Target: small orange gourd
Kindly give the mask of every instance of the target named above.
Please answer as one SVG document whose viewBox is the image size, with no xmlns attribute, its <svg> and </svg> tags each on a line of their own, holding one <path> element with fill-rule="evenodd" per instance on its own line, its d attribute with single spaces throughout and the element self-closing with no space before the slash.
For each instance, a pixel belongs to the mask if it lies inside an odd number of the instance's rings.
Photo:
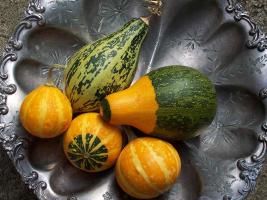
<svg viewBox="0 0 267 200">
<path fill-rule="evenodd" d="M 116 179 L 119 185 L 123 191 L 127 193 L 131 196 L 140 199 L 147 199 L 154 198 L 165 192 L 170 189 L 175 182 L 180 173 L 181 169 L 181 163 L 180 158 L 177 152 L 174 147 L 170 144 L 162 140 L 148 137 L 139 138 L 132 141 L 124 148 L 119 157 L 116 166 Z"/>
<path fill-rule="evenodd" d="M 97 172 L 105 170 L 113 166 L 115 163 L 121 151 L 122 147 L 122 137 L 121 130 L 114 126 L 108 124 L 104 122 L 98 113 L 88 113 L 80 115 L 73 120 L 68 130 L 64 136 L 63 146 L 65 154 L 71 164 L 80 169 L 87 172 Z"/>
<path fill-rule="evenodd" d="M 71 105 L 68 99 L 62 92 L 62 91 L 53 86 L 43 85 L 35 89 L 27 95 L 22 104 L 20 110 L 20 120 L 24 128 L 31 134 L 37 137 L 44 138 L 52 138 L 58 136 L 68 129 L 72 119 L 72 110 Z"/>
</svg>

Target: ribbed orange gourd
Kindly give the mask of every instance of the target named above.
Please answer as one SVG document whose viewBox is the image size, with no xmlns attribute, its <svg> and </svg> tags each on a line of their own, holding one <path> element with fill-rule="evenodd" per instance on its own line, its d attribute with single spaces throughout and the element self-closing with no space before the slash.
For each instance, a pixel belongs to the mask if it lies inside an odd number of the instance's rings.
<svg viewBox="0 0 267 200">
<path fill-rule="evenodd" d="M 64 150 L 65 154 L 70 162 L 76 167 L 84 171 L 89 172 L 97 172 L 105 170 L 113 166 L 115 163 L 121 151 L 122 147 L 122 135 L 120 129 L 114 126 L 108 124 L 104 122 L 98 113 L 87 113 L 79 116 L 73 120 L 68 130 L 64 136 Z"/>
<path fill-rule="evenodd" d="M 131 196 L 140 199 L 147 199 L 154 198 L 165 192 L 170 189 L 175 182 L 180 173 L 181 169 L 181 163 L 180 158 L 177 152 L 174 147 L 170 144 L 166 142 L 155 138 L 145 137 L 136 139 L 131 142 L 124 148 L 119 157 L 116 166 L 116 179 L 120 187 L 127 193 Z"/>
<path fill-rule="evenodd" d="M 71 105 L 67 97 L 57 88 L 53 86 L 43 85 L 35 89 L 30 93 L 26 97 L 23 102 L 20 109 L 20 120 L 23 126 L 28 132 L 37 137 L 44 138 L 52 138 L 58 136 L 68 129 L 72 119 L 72 110 Z"/>
</svg>

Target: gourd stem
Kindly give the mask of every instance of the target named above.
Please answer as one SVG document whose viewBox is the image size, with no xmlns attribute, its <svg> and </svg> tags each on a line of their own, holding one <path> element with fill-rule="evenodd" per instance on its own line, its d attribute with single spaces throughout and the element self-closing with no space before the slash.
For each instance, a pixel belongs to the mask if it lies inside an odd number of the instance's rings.
<svg viewBox="0 0 267 200">
<path fill-rule="evenodd" d="M 52 86 L 54 87 L 55 85 L 53 81 L 53 70 L 58 69 L 64 69 L 65 67 L 65 65 L 57 64 L 53 64 L 49 69 L 48 74 L 47 81 L 45 85 L 48 86 Z"/>
<path fill-rule="evenodd" d="M 149 10 L 151 14 L 161 16 L 162 12 L 162 7 L 163 5 L 162 0 L 145 0 L 146 3 L 148 3 L 148 10 Z"/>
<path fill-rule="evenodd" d="M 140 17 L 140 18 L 145 24 L 149 26 L 149 21 L 150 23 L 151 16 L 147 16 L 149 17 Z"/>
</svg>

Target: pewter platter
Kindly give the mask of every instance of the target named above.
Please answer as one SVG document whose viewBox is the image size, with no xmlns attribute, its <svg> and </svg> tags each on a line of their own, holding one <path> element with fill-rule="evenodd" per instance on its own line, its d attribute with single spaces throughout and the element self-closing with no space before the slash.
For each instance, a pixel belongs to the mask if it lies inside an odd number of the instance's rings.
<svg viewBox="0 0 267 200">
<path fill-rule="evenodd" d="M 218 97 L 218 107 L 216 116 L 210 126 L 205 130 L 201 136 L 190 141 L 174 144 L 182 157 L 182 173 L 172 189 L 158 198 L 160 200 L 195 200 L 244 199 L 254 187 L 265 157 L 267 138 L 266 110 L 267 84 L 267 38 L 250 19 L 248 15 L 239 4 L 235 4 L 230 0 L 217 1 L 213 0 L 164 0 L 161 17 L 152 17 L 150 31 L 142 50 L 136 79 L 146 72 L 166 65 L 177 64 L 192 66 L 207 75 L 215 84 Z M 49 67 L 53 64 L 65 64 L 69 56 L 85 44 L 96 40 L 116 30 L 131 18 L 147 15 L 147 4 L 142 0 L 31 0 L 24 19 L 17 27 L 4 52 L 0 70 L 0 142 L 21 175 L 23 180 L 35 193 L 39 199 L 108 200 L 131 199 L 120 190 L 116 183 L 112 169 L 100 174 L 87 174 L 76 169 L 69 164 L 63 155 L 60 137 L 52 140 L 42 140 L 30 137 L 21 126 L 18 119 L 18 113 L 23 97 L 37 86 L 45 81 Z M 54 71 L 55 82 L 60 82 L 62 72 Z M 129 139 L 134 135 L 128 134 Z"/>
</svg>

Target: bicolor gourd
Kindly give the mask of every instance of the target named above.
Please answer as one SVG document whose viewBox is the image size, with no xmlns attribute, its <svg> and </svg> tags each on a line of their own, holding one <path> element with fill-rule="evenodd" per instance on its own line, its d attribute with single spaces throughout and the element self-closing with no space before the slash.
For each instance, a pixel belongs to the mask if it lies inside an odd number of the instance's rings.
<svg viewBox="0 0 267 200">
<path fill-rule="evenodd" d="M 118 125 L 128 125 L 133 126 L 150 135 L 167 139 L 178 140 L 186 139 L 194 137 L 199 134 L 199 130 L 210 124 L 216 112 L 216 93 L 212 82 L 204 75 L 195 69 L 183 66 L 167 66 L 153 71 L 142 77 L 128 89 L 109 95 L 101 102 L 101 114 L 105 121 Z"/>
</svg>

